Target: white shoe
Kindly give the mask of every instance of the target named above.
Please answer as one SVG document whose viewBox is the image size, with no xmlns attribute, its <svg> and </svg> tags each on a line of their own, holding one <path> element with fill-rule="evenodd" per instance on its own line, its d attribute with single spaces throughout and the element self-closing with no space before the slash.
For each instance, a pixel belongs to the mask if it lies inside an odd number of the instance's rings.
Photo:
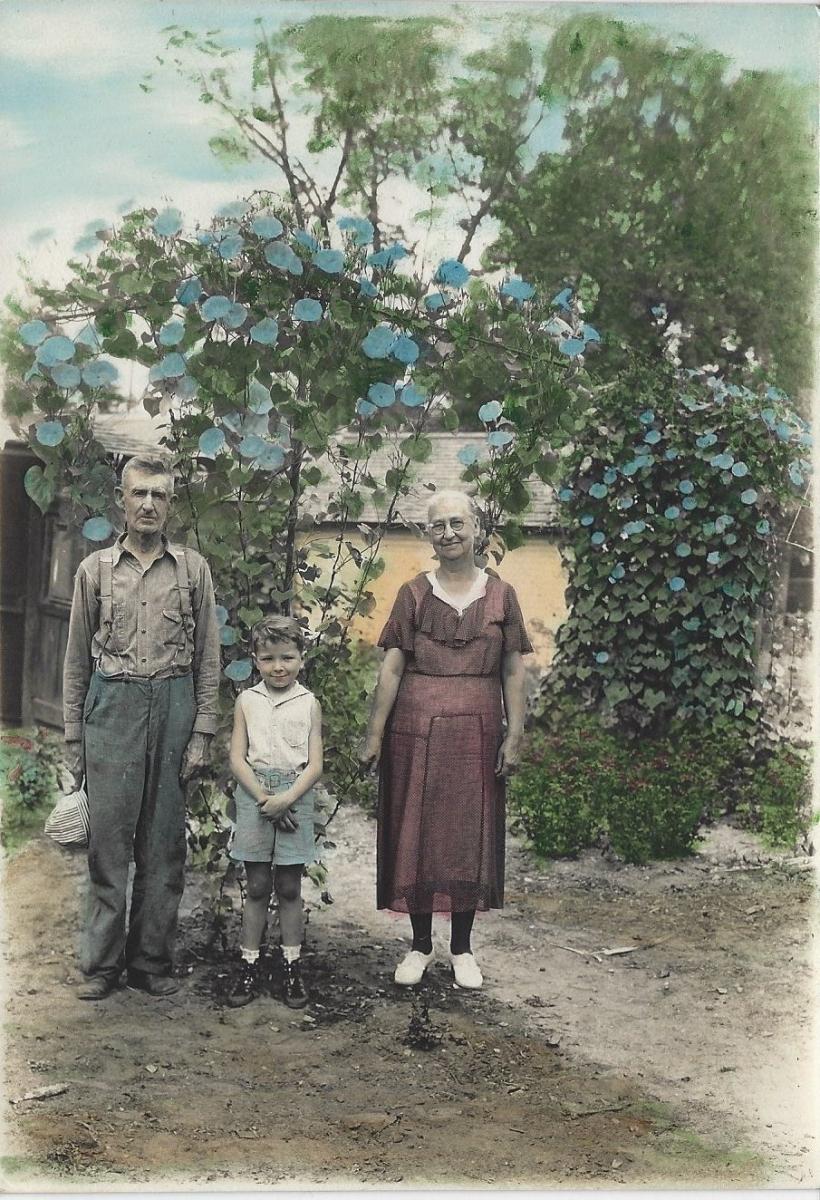
<svg viewBox="0 0 820 1200">
<path fill-rule="evenodd" d="M 394 975 L 395 983 L 402 986 L 414 986 L 420 982 L 427 968 L 434 958 L 434 951 L 427 954 L 418 951 L 410 950 L 397 966 Z"/>
<path fill-rule="evenodd" d="M 459 987 L 467 989 L 478 989 L 482 987 L 483 977 L 475 958 L 471 952 L 455 955 L 451 953 L 450 958 L 456 983 Z"/>
</svg>

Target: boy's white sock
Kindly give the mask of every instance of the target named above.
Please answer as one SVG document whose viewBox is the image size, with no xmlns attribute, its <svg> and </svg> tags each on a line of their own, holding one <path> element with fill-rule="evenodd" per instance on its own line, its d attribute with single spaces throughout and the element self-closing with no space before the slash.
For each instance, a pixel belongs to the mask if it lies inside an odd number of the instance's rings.
<svg viewBox="0 0 820 1200">
<path fill-rule="evenodd" d="M 301 949 L 301 945 L 291 946 L 282 945 L 281 949 L 285 960 L 288 963 L 296 961 L 300 958 Z"/>
<path fill-rule="evenodd" d="M 260 952 L 259 949 L 250 949 L 240 946 L 240 950 L 241 958 L 248 963 L 253 964 L 257 962 L 259 957 Z"/>
</svg>

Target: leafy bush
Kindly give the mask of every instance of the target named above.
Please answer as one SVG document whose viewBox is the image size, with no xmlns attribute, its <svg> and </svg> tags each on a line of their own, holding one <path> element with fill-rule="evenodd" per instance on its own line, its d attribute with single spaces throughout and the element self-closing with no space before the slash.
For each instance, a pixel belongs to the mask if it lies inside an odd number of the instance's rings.
<svg viewBox="0 0 820 1200">
<path fill-rule="evenodd" d="M 528 737 L 523 766 L 508 786 L 513 825 L 524 833 L 537 853 L 546 857 L 572 856 L 605 833 L 613 850 L 628 862 L 643 863 L 651 859 L 683 856 L 691 851 L 701 822 L 735 809 L 772 844 L 794 844 L 807 825 L 808 771 L 803 760 L 792 747 L 783 744 L 773 755 L 757 759 L 746 731 L 737 720 L 720 719 L 708 726 L 677 722 L 662 737 L 630 736 L 603 725 L 597 717 L 564 704 L 541 717 L 542 727 Z"/>
<path fill-rule="evenodd" d="M 16 849 L 41 828 L 48 811 L 55 801 L 59 783 L 58 767 L 60 759 L 61 742 L 57 734 L 41 729 L 6 731 L 0 736 L 0 776 L 3 782 L 3 809 L 0 841 L 7 850 Z"/>
<path fill-rule="evenodd" d="M 811 774 L 806 758 L 790 745 L 780 745 L 768 760 L 757 769 L 748 773 L 742 797 L 736 808 L 743 824 L 759 833 L 768 845 L 778 848 L 794 848 L 806 833 L 811 814 Z"/>
</svg>

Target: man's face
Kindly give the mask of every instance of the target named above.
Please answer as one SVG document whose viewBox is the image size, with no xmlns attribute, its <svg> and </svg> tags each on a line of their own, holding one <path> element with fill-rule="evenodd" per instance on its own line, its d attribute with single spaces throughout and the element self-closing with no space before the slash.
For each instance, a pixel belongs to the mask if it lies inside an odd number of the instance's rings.
<svg viewBox="0 0 820 1200">
<path fill-rule="evenodd" d="M 162 533 L 167 523 L 173 498 L 172 481 L 167 475 L 150 473 L 138 469 L 126 472 L 123 486 L 118 492 L 125 512 L 126 522 L 129 531 L 140 534 Z"/>
</svg>

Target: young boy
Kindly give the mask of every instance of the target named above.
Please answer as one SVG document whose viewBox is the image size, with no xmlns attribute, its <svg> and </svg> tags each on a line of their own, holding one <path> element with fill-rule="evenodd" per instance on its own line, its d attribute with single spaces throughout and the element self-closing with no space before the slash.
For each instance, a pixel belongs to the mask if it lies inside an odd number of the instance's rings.
<svg viewBox="0 0 820 1200">
<path fill-rule="evenodd" d="M 227 1003 L 236 1008 L 252 1001 L 260 992 L 259 956 L 272 885 L 277 895 L 285 973 L 284 1002 L 291 1008 L 302 1008 L 309 1000 L 300 972 L 300 954 L 303 931 L 301 883 L 304 864 L 314 861 L 314 786 L 322 776 L 323 762 L 320 704 L 297 679 L 303 663 L 304 630 L 293 618 L 270 615 L 251 630 L 252 657 L 262 680 L 237 696 L 229 762 L 238 784 L 236 791 L 236 826 L 229 856 L 245 864 L 246 890 L 241 932 L 241 963 Z"/>
</svg>

